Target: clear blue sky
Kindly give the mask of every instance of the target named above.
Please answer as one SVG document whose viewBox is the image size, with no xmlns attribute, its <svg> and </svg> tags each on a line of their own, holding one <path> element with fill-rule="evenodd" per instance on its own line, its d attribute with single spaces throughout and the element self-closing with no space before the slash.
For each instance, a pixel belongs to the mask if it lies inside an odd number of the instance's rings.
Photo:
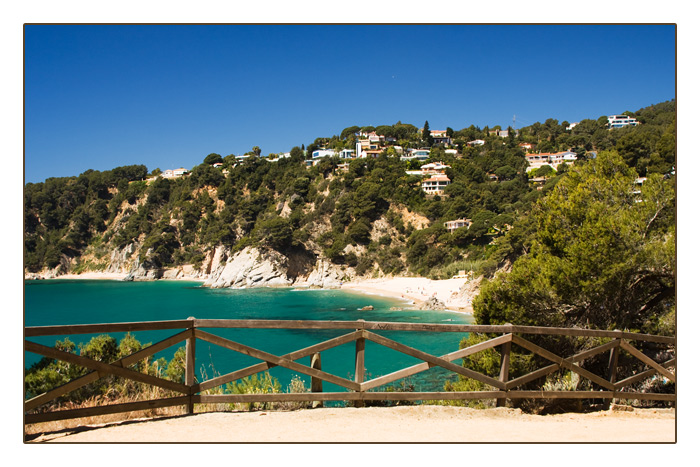
<svg viewBox="0 0 700 467">
<path fill-rule="evenodd" d="M 210 153 L 242 154 L 259 145 L 264 155 L 313 142 L 316 137 L 338 135 L 346 126 L 394 124 L 399 121 L 421 127 L 427 119 L 432 129 L 512 125 L 515 114 L 517 128 L 550 118 L 572 122 L 640 108 L 675 98 L 676 27 L 656 25 L 434 25 L 321 25 L 223 25 L 219 26 L 149 25 L 26 25 L 25 30 L 25 182 L 39 182 L 49 177 L 78 175 L 88 169 L 107 170 L 122 165 L 145 164 L 149 170 L 196 166 Z"/>
</svg>

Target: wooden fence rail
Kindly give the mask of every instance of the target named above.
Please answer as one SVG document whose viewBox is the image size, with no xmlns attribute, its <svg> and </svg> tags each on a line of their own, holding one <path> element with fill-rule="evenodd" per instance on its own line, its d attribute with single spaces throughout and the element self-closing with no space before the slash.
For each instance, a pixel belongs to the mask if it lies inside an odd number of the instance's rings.
<svg viewBox="0 0 700 467">
<path fill-rule="evenodd" d="M 630 342 L 647 342 L 666 347 L 675 352 L 676 338 L 670 337 L 617 331 L 502 325 L 470 325 L 401 323 L 354 321 L 309 321 L 199 319 L 191 318 L 187 320 L 31 327 L 25 327 L 25 337 L 160 330 L 181 331 L 169 337 L 109 364 L 26 340 L 24 350 L 84 367 L 92 372 L 24 402 L 25 423 L 31 423 L 184 405 L 188 413 L 194 412 L 194 404 L 269 402 L 293 402 L 354 401 L 355 406 L 369 400 L 450 400 L 495 399 L 500 406 L 508 399 L 623 399 L 669 401 L 675 402 L 677 394 L 644 393 L 630 390 L 630 386 L 656 374 L 675 383 L 675 357 L 663 362 L 657 362 L 633 346 Z M 42 406 L 69 392 L 78 389 L 107 375 L 114 375 L 176 392 L 181 396 L 79 409 L 35 412 Z M 213 328 L 331 330 L 349 330 L 345 334 L 281 356 L 221 337 L 204 330 Z M 201 394 L 208 390 L 270 369 L 276 366 L 283 367 L 311 377 L 312 392 L 263 394 Z M 441 392 L 383 392 L 371 390 L 433 368 L 440 367 L 485 384 L 494 390 Z M 494 334 L 499 335 L 484 342 L 440 356 L 434 356 L 376 333 L 376 331 L 452 332 Z M 258 359 L 259 363 L 199 382 L 195 381 L 195 357 L 197 339 Z M 128 367 L 182 341 L 186 342 L 186 363 L 184 384 L 145 374 Z M 366 340 L 419 359 L 420 363 L 365 381 L 365 350 Z M 608 341 L 575 355 L 562 357 L 533 343 L 521 335 L 545 335 L 595 338 Z M 573 391 L 517 390 L 523 385 L 544 377 L 562 369 L 570 371 L 590 381 L 599 390 Z M 344 378 L 322 371 L 320 352 L 355 341 L 354 379 Z M 496 378 L 472 370 L 452 362 L 493 348 L 501 353 L 501 374 Z M 512 345 L 528 351 L 552 363 L 526 375 L 509 380 L 510 356 Z M 617 382 L 618 358 L 622 350 L 648 368 Z M 610 352 L 607 376 L 597 375 L 581 367 L 579 363 L 604 352 Z M 323 382 L 334 384 L 346 391 L 323 392 Z M 310 356 L 309 366 L 296 361 Z"/>
</svg>

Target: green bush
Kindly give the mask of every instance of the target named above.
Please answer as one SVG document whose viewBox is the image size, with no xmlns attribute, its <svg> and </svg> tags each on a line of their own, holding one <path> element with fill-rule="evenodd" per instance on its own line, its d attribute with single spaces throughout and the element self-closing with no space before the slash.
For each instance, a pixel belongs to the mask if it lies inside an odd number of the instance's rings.
<svg viewBox="0 0 700 467">
<path fill-rule="evenodd" d="M 228 383 L 225 388 L 225 392 L 231 394 L 275 394 L 280 392 L 281 386 L 278 379 L 271 376 L 269 372 L 265 372 L 260 375 L 255 374 L 237 381 Z M 265 410 L 272 407 L 272 404 L 265 402 L 256 402 L 252 403 L 231 404 L 231 409 L 238 410 L 242 407 L 249 411 L 258 410 Z"/>
</svg>

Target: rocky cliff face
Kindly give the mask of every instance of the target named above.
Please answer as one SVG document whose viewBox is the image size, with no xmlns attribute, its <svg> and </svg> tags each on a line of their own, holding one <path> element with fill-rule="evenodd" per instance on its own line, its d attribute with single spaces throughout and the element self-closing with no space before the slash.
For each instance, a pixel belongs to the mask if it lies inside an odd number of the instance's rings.
<svg viewBox="0 0 700 467">
<path fill-rule="evenodd" d="M 285 257 L 274 252 L 262 252 L 256 248 L 246 248 L 231 256 L 225 262 L 221 260 L 225 251 L 218 251 L 212 260 L 211 270 L 208 278 L 202 285 L 213 288 L 279 286 L 289 286 L 292 282 L 288 277 L 286 272 Z"/>
<path fill-rule="evenodd" d="M 315 264 L 308 264 L 309 257 L 303 258 L 293 255 L 287 257 L 275 251 L 258 249 L 249 247 L 229 256 L 225 249 L 217 249 L 213 254 L 209 264 L 205 267 L 208 271 L 204 286 L 214 288 L 247 287 L 303 286 L 312 287 L 331 288 L 340 286 L 344 275 L 340 268 L 323 259 L 316 260 Z M 302 264 L 305 258 L 307 264 Z"/>
</svg>

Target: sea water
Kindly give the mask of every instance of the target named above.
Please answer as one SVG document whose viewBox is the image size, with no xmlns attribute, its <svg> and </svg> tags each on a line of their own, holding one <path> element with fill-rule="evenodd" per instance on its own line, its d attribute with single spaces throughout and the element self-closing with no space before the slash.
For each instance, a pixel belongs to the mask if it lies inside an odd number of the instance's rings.
<svg viewBox="0 0 700 467">
<path fill-rule="evenodd" d="M 198 282 L 176 281 L 128 282 L 105 280 L 54 280 L 25 281 L 24 296 L 24 326 L 34 326 L 176 320 L 192 317 L 203 319 L 240 319 L 364 321 L 471 324 L 474 319 L 469 315 L 455 312 L 415 310 L 405 301 L 374 295 L 368 295 L 337 290 L 276 288 L 238 289 L 214 289 L 202 287 Z M 212 329 L 204 331 L 280 356 L 347 333 L 352 330 L 248 329 Z M 199 340 L 196 344 L 196 379 L 201 381 L 255 364 L 260 360 Z M 438 356 L 457 350 L 464 333 L 446 333 L 383 331 L 384 336 L 433 355 Z M 365 380 L 387 374 L 422 361 L 366 340 L 365 359 Z M 344 378 L 354 379 L 354 341 L 321 353 L 322 370 Z M 457 378 L 454 374 L 437 367 L 411 377 L 407 383 L 414 385 L 416 391 L 434 391 L 442 389 L 446 380 Z M 50 346 L 66 337 L 75 343 L 86 343 L 97 334 L 33 337 L 31 341 Z M 131 332 L 142 343 L 155 343 L 180 331 L 166 330 Z M 275 366 L 269 372 L 281 382 L 283 391 L 296 372 Z M 183 342 L 155 355 L 170 360 L 178 346 L 184 346 Z M 25 351 L 25 369 L 42 357 Z M 343 389 L 324 382 L 324 391 L 338 391 Z M 309 366 L 309 356 L 297 362 Z M 309 387 L 310 377 L 299 375 Z M 111 333 L 120 340 L 126 333 Z M 368 311 L 360 310 L 369 304 L 375 309 Z"/>
</svg>

